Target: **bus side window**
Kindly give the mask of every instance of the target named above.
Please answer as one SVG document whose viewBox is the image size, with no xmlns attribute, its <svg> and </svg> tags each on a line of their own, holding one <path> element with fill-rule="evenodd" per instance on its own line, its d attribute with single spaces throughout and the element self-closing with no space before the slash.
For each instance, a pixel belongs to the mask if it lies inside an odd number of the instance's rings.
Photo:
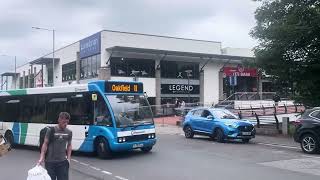
<svg viewBox="0 0 320 180">
<path fill-rule="evenodd" d="M 99 95 L 98 96 L 97 101 L 94 102 L 95 106 L 95 124 L 98 125 L 112 126 L 112 120 L 110 112 L 105 101 L 102 96 L 98 93 L 95 93 Z"/>
<path fill-rule="evenodd" d="M 65 94 L 48 94 L 47 97 L 48 97 L 47 102 L 47 122 L 50 124 L 56 124 L 58 119 L 59 113 L 62 112 L 68 112 L 67 105 L 67 95 Z"/>
<path fill-rule="evenodd" d="M 7 98 L 5 98 L 4 103 L 4 109 L 3 107 L 4 113 L 3 120 L 6 122 L 17 122 L 21 121 L 21 112 L 20 114 L 21 101 L 19 96 L 11 96 Z"/>
<path fill-rule="evenodd" d="M 68 105 L 70 110 L 70 113 L 71 117 L 70 124 L 77 125 L 88 125 L 92 123 L 93 117 L 93 108 L 92 103 L 90 100 L 91 97 L 88 92 L 84 93 L 72 93 L 70 97 Z"/>
</svg>

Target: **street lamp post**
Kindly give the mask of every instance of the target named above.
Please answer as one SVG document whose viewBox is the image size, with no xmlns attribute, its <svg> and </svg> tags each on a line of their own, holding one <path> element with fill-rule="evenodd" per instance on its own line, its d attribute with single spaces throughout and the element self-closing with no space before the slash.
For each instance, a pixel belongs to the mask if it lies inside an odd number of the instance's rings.
<svg viewBox="0 0 320 180">
<path fill-rule="evenodd" d="M 52 85 L 54 85 L 55 75 L 54 76 L 55 72 L 54 74 L 55 62 L 55 58 L 54 60 L 55 56 L 55 30 L 53 29 L 49 29 L 37 27 L 32 27 L 33 29 L 42 30 L 48 31 L 52 31 L 53 35 L 53 40 L 52 49 L 53 53 L 52 58 L 52 65 L 53 63 L 52 68 L 52 72 L 53 80 Z"/>
<path fill-rule="evenodd" d="M 190 105 L 190 76 L 192 76 L 191 72 L 192 74 L 192 70 L 185 70 L 186 74 L 187 72 L 188 82 L 188 102 Z"/>
</svg>

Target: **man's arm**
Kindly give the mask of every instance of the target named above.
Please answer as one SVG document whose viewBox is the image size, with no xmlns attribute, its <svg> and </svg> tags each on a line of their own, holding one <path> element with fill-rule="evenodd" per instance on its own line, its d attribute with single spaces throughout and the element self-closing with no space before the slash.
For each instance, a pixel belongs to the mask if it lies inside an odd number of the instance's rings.
<svg viewBox="0 0 320 180">
<path fill-rule="evenodd" d="M 72 142 L 71 144 L 72 140 L 72 131 L 71 133 L 68 141 L 67 150 L 67 158 L 70 164 L 72 149 Z"/>
<path fill-rule="evenodd" d="M 45 137 L 44 142 L 41 148 L 40 158 L 38 162 L 38 166 L 39 165 L 43 163 L 45 159 L 45 155 L 47 151 L 48 147 L 48 141 L 49 143 L 48 137 Z"/>
</svg>

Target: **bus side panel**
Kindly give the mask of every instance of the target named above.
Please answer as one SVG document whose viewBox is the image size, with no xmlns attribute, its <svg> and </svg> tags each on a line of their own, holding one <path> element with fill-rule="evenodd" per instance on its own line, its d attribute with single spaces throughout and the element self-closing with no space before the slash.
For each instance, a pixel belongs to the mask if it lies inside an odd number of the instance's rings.
<svg viewBox="0 0 320 180">
<path fill-rule="evenodd" d="M 115 140 L 114 132 L 112 132 L 114 128 L 110 127 L 100 126 L 98 126 L 93 125 L 89 127 L 88 135 L 78 150 L 84 152 L 93 152 L 95 147 L 94 146 L 94 141 L 96 137 L 101 136 L 107 139 L 109 143 Z"/>
</svg>

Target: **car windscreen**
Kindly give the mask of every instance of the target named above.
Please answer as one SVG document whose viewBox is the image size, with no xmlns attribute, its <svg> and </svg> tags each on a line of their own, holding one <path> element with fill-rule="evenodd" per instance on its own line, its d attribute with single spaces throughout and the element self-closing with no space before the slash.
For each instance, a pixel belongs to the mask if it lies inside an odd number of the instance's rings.
<svg viewBox="0 0 320 180">
<path fill-rule="evenodd" d="M 220 119 L 238 119 L 238 117 L 229 111 L 225 110 L 214 110 L 210 111 L 212 112 L 214 117 Z"/>
</svg>

